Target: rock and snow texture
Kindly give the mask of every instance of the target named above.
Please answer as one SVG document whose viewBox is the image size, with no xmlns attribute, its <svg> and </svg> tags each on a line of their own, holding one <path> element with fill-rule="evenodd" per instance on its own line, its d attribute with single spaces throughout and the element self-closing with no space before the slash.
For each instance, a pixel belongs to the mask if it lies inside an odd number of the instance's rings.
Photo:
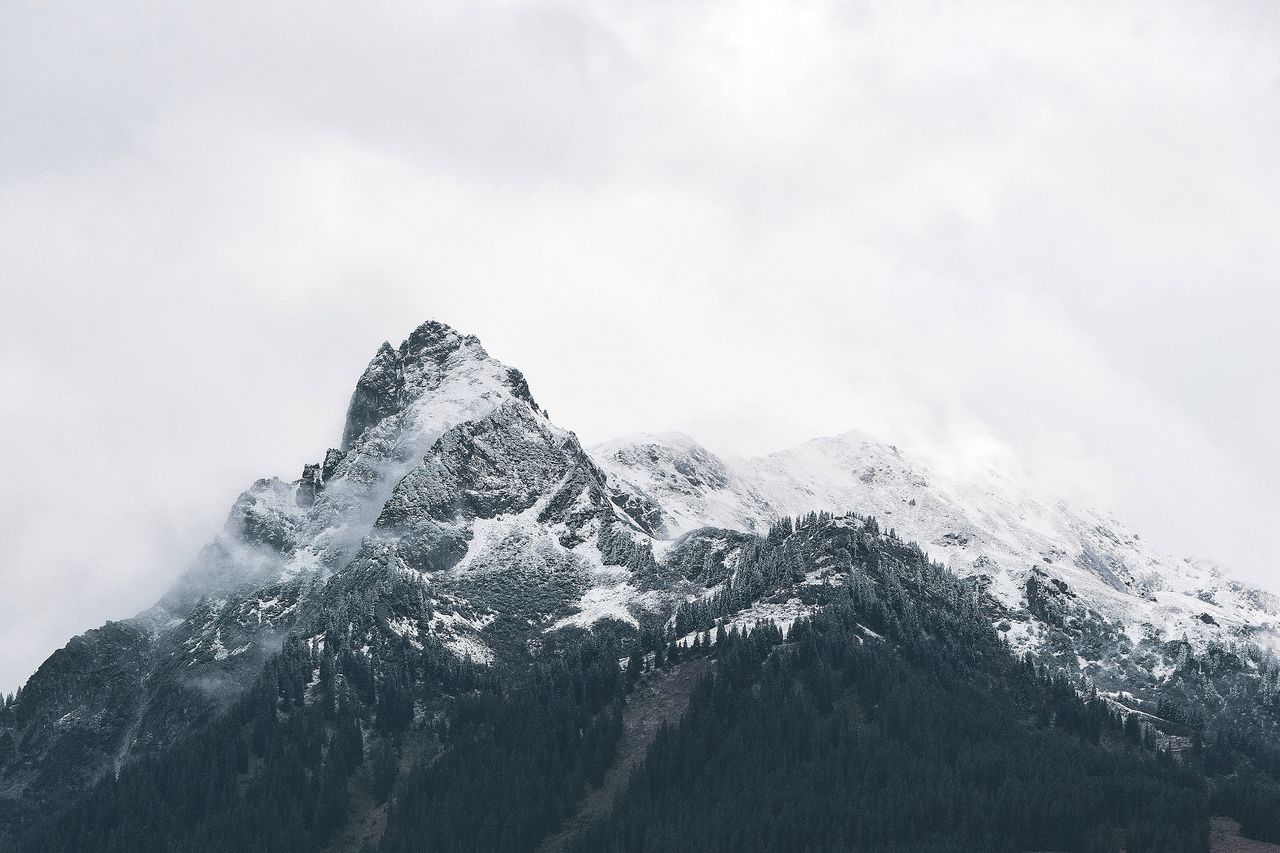
<svg viewBox="0 0 1280 853">
<path fill-rule="evenodd" d="M 641 436 L 586 449 L 537 405 L 521 373 L 491 358 L 475 338 L 429 321 L 396 348 L 384 343 L 358 381 L 339 443 L 293 481 L 259 479 L 236 500 L 223 529 L 172 591 L 146 614 L 84 634 L 45 662 L 23 692 L 23 777 L 13 784 L 51 791 L 83 785 L 141 748 L 159 749 L 179 736 L 185 724 L 215 711 L 210 697 L 229 697 L 252 680 L 289 633 L 316 644 L 335 631 L 371 654 L 393 642 L 487 664 L 552 630 L 592 626 L 605 619 L 629 625 L 662 623 L 683 600 L 710 599 L 734 580 L 742 557 L 776 518 L 821 510 L 872 515 L 960 575 L 979 578 L 996 603 L 995 623 L 1015 647 L 1051 652 L 1062 664 L 1130 690 L 1154 685 L 1174 670 L 1184 634 L 1195 648 L 1248 640 L 1275 648 L 1280 609 L 1274 597 L 1231 580 L 1211 565 L 1168 559 L 1111 518 L 1030 497 L 997 477 L 961 480 L 933 473 L 892 448 L 857 435 L 827 438 L 753 460 L 723 460 L 684 435 Z M 818 607 L 822 591 L 849 578 L 815 560 L 790 572 L 788 588 L 767 590 L 729 615 L 735 625 L 766 618 L 786 624 Z M 844 517 L 829 526 L 864 524 Z"/>
<path fill-rule="evenodd" d="M 428 321 L 397 347 L 383 344 L 357 383 L 339 446 L 293 481 L 259 480 L 236 501 L 224 530 L 164 605 L 180 618 L 201 598 L 231 598 L 274 585 L 320 588 L 338 572 L 348 575 L 339 591 L 394 571 L 434 590 L 433 605 L 461 619 L 447 632 L 429 618 L 420 627 L 485 656 L 490 653 L 469 620 L 497 613 L 543 627 L 590 624 L 605 616 L 629 623 L 654 603 L 632 570 L 663 555 L 681 535 L 702 527 L 762 533 L 774 519 L 820 510 L 871 515 L 960 576 L 978 576 L 1004 610 L 998 622 L 1015 649 L 1046 649 L 1066 634 L 1082 670 L 1094 659 L 1123 658 L 1154 674 L 1166 666 L 1163 655 L 1144 653 L 1185 637 L 1194 648 L 1241 642 L 1280 646 L 1280 601 L 1233 580 L 1208 563 L 1168 558 L 1111 517 L 1029 495 L 996 472 L 960 477 L 931 470 L 893 447 L 856 433 L 813 440 L 791 449 L 748 460 L 721 458 L 686 435 L 645 435 L 608 442 L 584 451 L 573 434 L 553 424 L 537 405 L 521 373 L 491 358 L 475 338 Z"/>
<path fill-rule="evenodd" d="M 359 380 L 351 400 L 341 442 L 291 484 L 272 479 L 258 481 L 235 502 L 224 530 L 161 606 L 181 616 L 211 600 L 234 602 L 276 584 L 299 590 L 307 611 L 346 611 L 345 598 L 400 614 L 381 629 L 418 642 L 428 634 L 475 660 L 492 660 L 492 653 L 479 633 L 498 613 L 533 625 L 590 624 L 599 613 L 634 622 L 628 611 L 630 571 L 623 565 L 634 549 L 648 549 L 644 525 L 626 512 L 626 496 L 611 495 L 602 477 L 573 434 L 553 424 L 536 403 L 521 373 L 489 357 L 477 339 L 431 321 L 417 328 L 398 348 L 383 343 Z M 204 619 L 199 636 L 215 637 L 212 619 Z M 369 622 L 368 615 L 354 614 L 349 623 Z M 190 648 L 214 648 L 207 639 Z"/>
<path fill-rule="evenodd" d="M 482 420 L 505 405 L 517 404 L 539 413 L 522 374 L 490 357 L 475 337 L 465 336 L 440 323 L 428 322 L 419 327 L 396 349 L 384 343 L 359 380 L 350 403 L 340 448 L 328 450 L 322 462 L 307 466 L 298 482 L 287 484 L 275 479 L 259 480 L 236 501 L 221 535 L 209 546 L 171 594 L 169 603 L 179 614 L 201 596 L 223 594 L 239 587 L 299 577 L 322 578 L 348 564 L 372 529 L 399 482 L 419 465 L 442 435 L 459 425 Z"/>
<path fill-rule="evenodd" d="M 1276 597 L 1233 580 L 1209 563 L 1169 558 L 1112 517 L 1029 495 L 996 472 L 963 478 L 935 473 L 893 447 L 855 433 L 813 440 L 794 448 L 746 460 L 723 459 L 681 434 L 644 435 L 608 442 L 588 449 L 613 484 L 645 496 L 662 509 L 665 535 L 672 537 L 704 525 L 759 532 L 777 517 L 820 510 L 871 515 L 959 575 L 990 578 L 989 591 L 1009 612 L 1008 636 L 1015 647 L 1034 648 L 1043 637 L 1044 623 L 1062 619 L 1100 617 L 1134 643 L 1188 640 L 1194 647 L 1248 641 L 1272 648 L 1280 647 L 1280 603 Z"/>
</svg>

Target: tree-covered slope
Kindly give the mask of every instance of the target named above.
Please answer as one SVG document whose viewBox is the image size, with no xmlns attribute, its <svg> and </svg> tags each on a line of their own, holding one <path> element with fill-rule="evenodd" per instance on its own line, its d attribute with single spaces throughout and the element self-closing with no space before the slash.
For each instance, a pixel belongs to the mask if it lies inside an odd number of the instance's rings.
<svg viewBox="0 0 1280 853">
<path fill-rule="evenodd" d="M 1198 765 L 1159 748 L 1159 734 L 1060 677 L 1012 654 L 987 620 L 980 592 L 865 520 L 814 516 L 738 543 L 736 582 L 722 584 L 717 613 L 692 607 L 641 633 L 615 622 L 555 632 L 507 666 L 459 662 L 440 642 L 379 639 L 367 650 L 364 636 L 333 625 L 319 639 L 291 640 L 235 709 L 178 746 L 100 783 L 86 802 L 21 840 L 21 851 L 148 851 L 336 850 L 349 825 L 376 810 L 384 830 L 361 840 L 370 851 L 532 851 L 569 820 L 612 763 L 630 686 L 649 669 L 688 666 L 691 658 L 713 658 L 715 665 L 678 726 L 660 735 L 607 818 L 568 840 L 575 851 L 742 850 L 1206 850 L 1209 792 Z M 793 596 L 813 586 L 815 615 L 796 620 L 787 636 L 773 623 L 743 628 L 735 602 Z M 660 564 L 655 574 L 682 570 L 716 571 L 707 560 Z M 819 587 L 800 568 L 817 564 L 841 567 Z M 680 620 L 702 622 L 682 639 L 674 626 Z"/>
</svg>

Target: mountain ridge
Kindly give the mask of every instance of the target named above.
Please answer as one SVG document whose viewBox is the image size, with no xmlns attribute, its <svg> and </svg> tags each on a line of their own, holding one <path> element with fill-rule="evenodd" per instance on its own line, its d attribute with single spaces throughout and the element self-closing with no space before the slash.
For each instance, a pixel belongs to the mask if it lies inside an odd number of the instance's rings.
<svg viewBox="0 0 1280 853">
<path fill-rule="evenodd" d="M 960 578 L 952 585 L 1016 653 L 1030 652 L 1103 690 L 1119 707 L 1149 713 L 1174 684 L 1185 703 L 1217 702 L 1213 679 L 1253 679 L 1269 696 L 1280 690 L 1267 650 L 1276 647 L 1276 599 L 1202 566 L 1165 562 L 1139 538 L 1102 516 L 1017 495 L 1009 486 L 949 481 L 890 446 L 851 432 L 748 460 L 723 459 L 681 433 L 650 434 L 586 448 L 537 404 L 522 373 L 492 358 L 476 338 L 428 320 L 396 347 L 382 343 L 355 385 L 339 442 L 292 481 L 260 478 L 236 499 L 222 529 L 154 608 L 76 637 L 42 665 L 0 718 L 0 825 L 26 826 L 52 804 L 68 802 L 142 758 L 160 753 L 228 711 L 285 649 L 317 655 L 339 643 L 367 660 L 364 681 L 384 685 L 368 699 L 396 719 L 418 719 L 412 670 L 396 669 L 405 650 L 424 656 L 431 672 L 517 666 L 538 648 L 583 631 L 630 638 L 671 635 L 688 642 L 711 621 L 744 628 L 766 620 L 786 627 L 817 614 L 866 558 L 867 542 L 883 542 L 888 554 L 918 540 L 909 562 L 935 560 Z M 816 551 L 811 565 L 760 538 L 798 536 L 803 525 L 817 525 L 858 553 Z"/>
<path fill-rule="evenodd" d="M 646 434 L 609 441 L 589 448 L 602 468 L 633 490 L 649 496 L 676 519 L 711 519 L 719 526 L 747 531 L 763 530 L 774 518 L 815 510 L 856 511 L 875 516 L 960 575 L 989 577 L 994 595 L 1011 611 L 1025 603 L 1027 586 L 1039 573 L 1062 581 L 1108 619 L 1133 623 L 1130 639 L 1137 643 L 1148 626 L 1170 641 L 1186 636 L 1200 650 L 1215 641 L 1256 643 L 1275 650 L 1280 619 L 1280 598 L 1234 579 L 1214 565 L 1167 557 L 1111 516 L 1024 494 L 1006 479 L 941 477 L 894 446 L 855 431 L 813 439 L 798 446 L 747 459 L 721 458 L 685 434 Z M 1038 638 L 1013 632 L 1014 646 L 1031 651 Z"/>
</svg>

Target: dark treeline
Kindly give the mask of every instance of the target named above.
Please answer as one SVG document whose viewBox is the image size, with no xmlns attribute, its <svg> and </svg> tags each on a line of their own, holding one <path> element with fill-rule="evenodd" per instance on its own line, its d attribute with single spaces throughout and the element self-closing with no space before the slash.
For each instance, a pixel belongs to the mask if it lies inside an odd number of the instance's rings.
<svg viewBox="0 0 1280 853">
<path fill-rule="evenodd" d="M 440 757 L 413 771 L 398 790 L 380 849 L 386 853 L 514 853 L 533 850 L 544 837 L 559 829 L 589 785 L 598 787 L 612 761 L 622 727 L 622 684 L 617 645 L 588 641 L 535 666 L 531 677 L 506 695 L 490 692 L 462 698 L 451 717 L 444 739 L 448 748 Z"/>
<path fill-rule="evenodd" d="M 669 851 L 1012 851 L 1034 849 L 1085 851 L 1207 851 L 1206 790 L 1199 774 L 1165 754 L 1142 748 L 1102 702 L 1082 700 L 1074 689 L 1026 664 L 1011 663 L 1002 680 L 926 655 L 911 661 L 887 644 L 865 638 L 858 607 L 841 602 L 810 622 L 798 621 L 786 646 L 769 630 L 729 634 L 718 648 L 718 675 L 701 687 L 679 727 L 662 734 L 609 819 L 579 839 L 577 853 L 665 853 Z"/>
<path fill-rule="evenodd" d="M 621 728 L 622 678 L 619 644 L 590 636 L 550 647 L 521 674 L 502 674 L 458 660 L 437 644 L 382 646 L 373 656 L 354 651 L 341 636 L 329 636 L 322 645 L 291 641 L 228 715 L 209 728 L 157 758 L 129 765 L 117 779 L 103 781 L 84 802 L 29 834 L 13 847 L 23 853 L 313 853 L 324 848 L 349 819 L 355 793 L 375 807 L 393 798 L 382 850 L 529 850 L 568 815 L 589 784 L 598 784 L 612 759 Z M 402 758 L 421 762 L 407 778 L 399 778 Z"/>
<path fill-rule="evenodd" d="M 23 852 L 126 853 L 235 853 L 242 851 L 313 853 L 344 824 L 352 789 L 358 788 L 374 798 L 386 797 L 396 777 L 398 744 L 414 720 L 414 696 L 428 684 L 434 693 L 497 691 L 497 683 L 485 668 L 459 661 L 436 643 L 418 651 L 406 643 L 379 646 L 371 656 L 352 649 L 351 639 L 332 633 L 316 644 L 291 639 L 225 716 L 157 757 L 127 764 L 117 778 L 104 779 L 85 800 L 26 833 L 12 848 Z"/>
<path fill-rule="evenodd" d="M 1242 835 L 1263 841 L 1280 842 L 1280 755 L 1280 748 L 1259 738 L 1253 733 L 1233 727 L 1225 727 L 1215 732 L 1206 747 L 1198 738 L 1191 759 L 1200 763 L 1211 784 L 1211 806 L 1213 813 L 1229 815 L 1240 820 Z"/>
</svg>

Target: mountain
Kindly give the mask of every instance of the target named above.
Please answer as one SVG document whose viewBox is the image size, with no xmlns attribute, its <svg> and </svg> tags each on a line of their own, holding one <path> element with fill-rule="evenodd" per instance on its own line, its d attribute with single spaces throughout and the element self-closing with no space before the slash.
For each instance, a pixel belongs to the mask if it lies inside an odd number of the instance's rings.
<svg viewBox="0 0 1280 853">
<path fill-rule="evenodd" d="M 643 525 L 612 501 L 601 475 L 572 434 L 552 424 L 534 400 L 521 373 L 491 358 L 475 338 L 431 321 L 420 326 L 396 349 L 384 343 L 359 379 L 350 402 L 341 442 L 289 484 L 274 478 L 258 480 L 235 501 L 223 529 L 156 606 L 132 620 L 108 624 L 73 640 L 38 669 L 6 712 L 5 771 L 0 793 L 8 821 L 22 822 L 118 771 L 133 757 L 160 750 L 223 713 L 291 634 L 321 635 L 328 622 L 345 617 L 344 633 L 357 633 L 365 644 L 432 636 L 457 656 L 489 663 L 498 645 L 523 643 L 523 635 L 555 625 L 586 624 L 608 615 L 631 621 L 627 606 L 637 603 L 629 566 L 648 555 Z"/>
<path fill-rule="evenodd" d="M 945 771 L 931 744 L 904 735 L 902 719 L 879 719 L 861 678 L 887 678 L 953 704 L 927 725 L 965 724 L 972 747 L 995 736 L 1014 776 L 1051 753 L 1088 776 L 1111 762 L 1124 810 L 1085 797 L 1036 832 L 1000 829 L 1002 809 L 1048 809 L 990 789 L 979 826 L 940 825 L 934 838 L 905 835 L 902 849 L 950 849 L 944 839 L 989 837 L 991 850 L 1040 842 L 1109 850 L 1115 832 L 1129 832 L 1130 848 L 1202 849 L 1207 790 L 1171 756 L 1187 752 L 1201 769 L 1205 739 L 1261 777 L 1215 795 L 1257 837 L 1267 837 L 1280 714 L 1276 600 L 1204 564 L 1167 559 L 1111 518 L 1027 496 L 996 476 L 963 480 L 931 472 L 892 447 L 850 433 L 752 460 L 724 460 L 683 435 L 641 436 L 586 449 L 537 404 L 522 374 L 490 357 L 476 338 L 428 321 L 396 348 L 384 343 L 356 383 L 340 442 L 292 481 L 259 479 L 234 502 L 224 527 L 153 609 L 73 638 L 0 707 L 0 850 L 564 850 L 589 841 L 633 850 L 619 815 L 641 807 L 631 792 L 665 748 L 656 720 L 708 736 L 705 714 L 754 705 L 762 688 L 818 698 L 811 723 L 867 733 L 888 725 L 922 774 Z M 782 723 L 786 703 L 773 703 L 736 722 L 744 733 Z M 968 712 L 980 687 L 985 719 L 1005 720 L 998 736 Z M 739 767 L 751 757 L 709 746 L 698 754 Z M 1167 838 L 1152 830 L 1175 811 L 1191 821 Z M 850 823 L 815 845 L 840 837 L 870 838 Z M 972 767 L 954 777 L 956 792 L 973 789 Z M 811 753 L 817 727 L 794 742 Z M 673 840 L 695 827 L 672 822 Z M 693 784 L 674 772 L 661 785 Z M 873 761 L 859 746 L 846 760 Z"/>
<path fill-rule="evenodd" d="M 896 448 L 859 433 L 846 433 L 753 459 L 725 460 L 682 434 L 642 435 L 603 443 L 588 450 L 611 482 L 662 506 L 668 538 L 705 525 L 749 532 L 764 531 L 774 519 L 818 510 L 839 513 L 852 511 L 874 516 L 959 576 L 979 578 L 998 604 L 996 623 L 1016 651 L 1050 655 L 1058 665 L 1116 691 L 1147 692 L 1172 678 L 1185 643 L 1194 654 L 1227 649 L 1244 656 L 1251 647 L 1273 652 L 1280 644 L 1280 598 L 1235 580 L 1209 562 L 1170 558 L 1111 516 L 1030 495 L 994 469 L 962 476 L 939 473 Z"/>
</svg>

